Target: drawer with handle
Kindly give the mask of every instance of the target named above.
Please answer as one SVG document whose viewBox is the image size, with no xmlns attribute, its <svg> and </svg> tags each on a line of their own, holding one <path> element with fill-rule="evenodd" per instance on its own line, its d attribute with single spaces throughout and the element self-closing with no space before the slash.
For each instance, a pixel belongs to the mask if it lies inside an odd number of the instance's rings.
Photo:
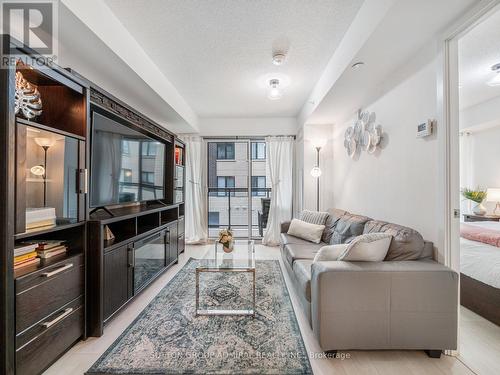
<svg viewBox="0 0 500 375">
<path fill-rule="evenodd" d="M 83 335 L 84 327 L 84 317 L 83 296 L 67 304 L 30 328 L 16 337 L 16 372 L 23 375 L 38 374 L 46 368 L 52 363 L 74 343 Z"/>
<path fill-rule="evenodd" d="M 84 264 L 82 254 L 76 256 L 67 258 L 50 266 L 16 280 L 16 333 L 20 333 L 51 314 L 69 302 L 84 294 Z"/>
</svg>

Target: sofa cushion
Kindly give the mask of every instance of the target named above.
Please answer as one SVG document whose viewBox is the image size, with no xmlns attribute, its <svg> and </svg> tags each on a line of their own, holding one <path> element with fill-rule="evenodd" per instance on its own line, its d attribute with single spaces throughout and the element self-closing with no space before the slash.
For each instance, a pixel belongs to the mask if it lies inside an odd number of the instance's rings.
<svg viewBox="0 0 500 375">
<path fill-rule="evenodd" d="M 324 225 L 329 215 L 328 212 L 313 211 L 307 210 L 303 210 L 300 216 L 300 220 L 308 223 L 320 225 Z"/>
<path fill-rule="evenodd" d="M 325 244 L 318 244 L 308 243 L 307 245 L 297 244 L 290 244 L 284 245 L 283 252 L 286 260 L 289 264 L 292 267 L 295 260 L 300 259 L 307 259 L 312 261 L 319 250 Z"/>
<path fill-rule="evenodd" d="M 391 261 L 416 260 L 420 258 L 424 250 L 424 240 L 420 233 L 410 228 L 396 224 L 375 220 L 371 220 L 364 226 L 364 233 L 380 232 L 389 234 L 393 237 L 387 254 L 385 258 L 386 261 Z"/>
<path fill-rule="evenodd" d="M 292 269 L 296 279 L 296 282 L 299 288 L 298 292 L 303 294 L 303 295 L 307 301 L 311 302 L 311 270 L 312 260 L 298 260 L 294 262 Z"/>
<path fill-rule="evenodd" d="M 330 209 L 327 211 L 329 215 L 325 223 L 325 228 L 322 237 L 322 242 L 324 242 L 328 244 L 330 243 L 333 232 L 338 221 L 343 215 L 347 213 L 348 212 L 340 209 Z"/>
<path fill-rule="evenodd" d="M 347 246 L 345 250 L 338 258 L 339 261 L 363 261 L 380 262 L 384 260 L 387 254 L 392 238 L 391 234 L 385 233 L 377 233 L 373 232 L 364 234 L 353 239 Z"/>
<path fill-rule="evenodd" d="M 364 229 L 365 223 L 372 219 L 365 216 L 357 215 L 345 212 L 345 214 L 340 217 L 335 226 L 331 237 L 330 244 L 335 244 L 348 243 L 358 236 L 364 233 Z"/>
<path fill-rule="evenodd" d="M 324 225 L 313 224 L 297 219 L 292 219 L 291 223 L 287 233 L 294 236 L 310 241 L 314 243 L 320 243 L 322 234 L 325 227 Z"/>
</svg>

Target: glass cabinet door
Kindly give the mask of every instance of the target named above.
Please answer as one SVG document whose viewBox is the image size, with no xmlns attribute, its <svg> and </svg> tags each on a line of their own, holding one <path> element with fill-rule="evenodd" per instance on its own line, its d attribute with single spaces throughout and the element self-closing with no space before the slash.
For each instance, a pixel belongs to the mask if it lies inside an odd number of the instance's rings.
<svg viewBox="0 0 500 375">
<path fill-rule="evenodd" d="M 144 286 L 148 284 L 151 279 L 159 272 L 166 267 L 166 232 L 161 232 L 145 239 L 134 243 L 134 294 Z"/>
<path fill-rule="evenodd" d="M 17 186 L 17 200 L 18 211 L 16 216 L 25 219 L 16 222 L 16 232 L 44 230 L 58 225 L 76 222 L 84 219 L 83 213 L 84 209 L 81 205 L 79 180 L 80 171 L 85 162 L 82 158 L 81 151 L 86 143 L 75 138 L 48 131 L 44 129 L 17 123 L 17 145 L 16 156 L 18 167 L 16 186 Z"/>
</svg>

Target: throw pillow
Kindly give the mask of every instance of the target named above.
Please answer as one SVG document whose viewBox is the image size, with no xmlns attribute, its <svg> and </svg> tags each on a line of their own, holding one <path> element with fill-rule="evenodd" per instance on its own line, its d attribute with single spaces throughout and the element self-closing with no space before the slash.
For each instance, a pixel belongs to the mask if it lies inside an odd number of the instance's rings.
<svg viewBox="0 0 500 375">
<path fill-rule="evenodd" d="M 300 220 L 308 223 L 320 225 L 324 225 L 329 215 L 328 212 L 322 212 L 306 210 L 303 210 L 300 216 Z"/>
<path fill-rule="evenodd" d="M 344 252 L 344 253 L 339 256 L 338 260 L 343 261 L 364 261 L 379 262 L 384 260 L 387 254 L 392 238 L 391 234 L 383 233 L 369 233 L 357 237 L 350 242 Z"/>
<path fill-rule="evenodd" d="M 364 233 L 363 231 L 366 223 L 370 220 L 368 217 L 349 213 L 345 213 L 345 214 L 341 216 L 334 228 L 330 241 L 330 244 L 350 243 L 354 238 Z"/>
<path fill-rule="evenodd" d="M 318 225 L 305 222 L 297 219 L 293 219 L 290 224 L 290 226 L 287 233 L 293 236 L 315 243 L 319 243 L 321 239 L 322 234 L 325 227 L 324 225 Z"/>
<path fill-rule="evenodd" d="M 348 246 L 348 244 L 339 244 L 337 245 L 330 245 L 321 247 L 317 253 L 313 261 L 313 262 L 326 261 L 334 261 L 338 260 L 339 256 L 342 255 Z"/>
<path fill-rule="evenodd" d="M 332 235 L 338 222 L 343 215 L 347 213 L 347 211 L 333 208 L 328 210 L 328 214 L 329 214 L 327 219 L 325 222 L 325 229 L 322 236 L 322 242 L 324 242 L 328 244 L 332 243 L 331 242 Z"/>
</svg>

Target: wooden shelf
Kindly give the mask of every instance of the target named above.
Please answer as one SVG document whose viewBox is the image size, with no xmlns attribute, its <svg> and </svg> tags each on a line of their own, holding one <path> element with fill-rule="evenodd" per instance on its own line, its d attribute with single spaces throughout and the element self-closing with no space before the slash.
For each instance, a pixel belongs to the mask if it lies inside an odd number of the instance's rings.
<svg viewBox="0 0 500 375">
<path fill-rule="evenodd" d="M 98 211 L 92 214 L 89 221 L 94 221 L 99 222 L 102 224 L 107 224 L 126 219 L 149 214 L 151 213 L 158 212 L 178 207 L 178 204 L 168 205 L 158 204 L 150 205 L 140 205 L 117 208 L 113 209 L 108 209 L 115 215 L 111 218 L 106 212 L 102 211 Z"/>
<path fill-rule="evenodd" d="M 73 222 L 56 224 L 54 227 L 43 229 L 43 228 L 39 230 L 35 229 L 22 233 L 15 234 L 15 240 L 24 239 L 41 235 L 68 229 L 86 225 L 85 222 L 76 222 L 76 218 Z"/>
<path fill-rule="evenodd" d="M 39 123 L 35 121 L 25 119 L 20 117 L 16 117 L 16 122 L 20 124 L 26 125 L 31 127 L 35 127 L 49 132 L 54 133 L 65 136 L 85 141 L 86 138 L 82 136 L 76 134 L 61 130 L 52 126 Z"/>
</svg>

